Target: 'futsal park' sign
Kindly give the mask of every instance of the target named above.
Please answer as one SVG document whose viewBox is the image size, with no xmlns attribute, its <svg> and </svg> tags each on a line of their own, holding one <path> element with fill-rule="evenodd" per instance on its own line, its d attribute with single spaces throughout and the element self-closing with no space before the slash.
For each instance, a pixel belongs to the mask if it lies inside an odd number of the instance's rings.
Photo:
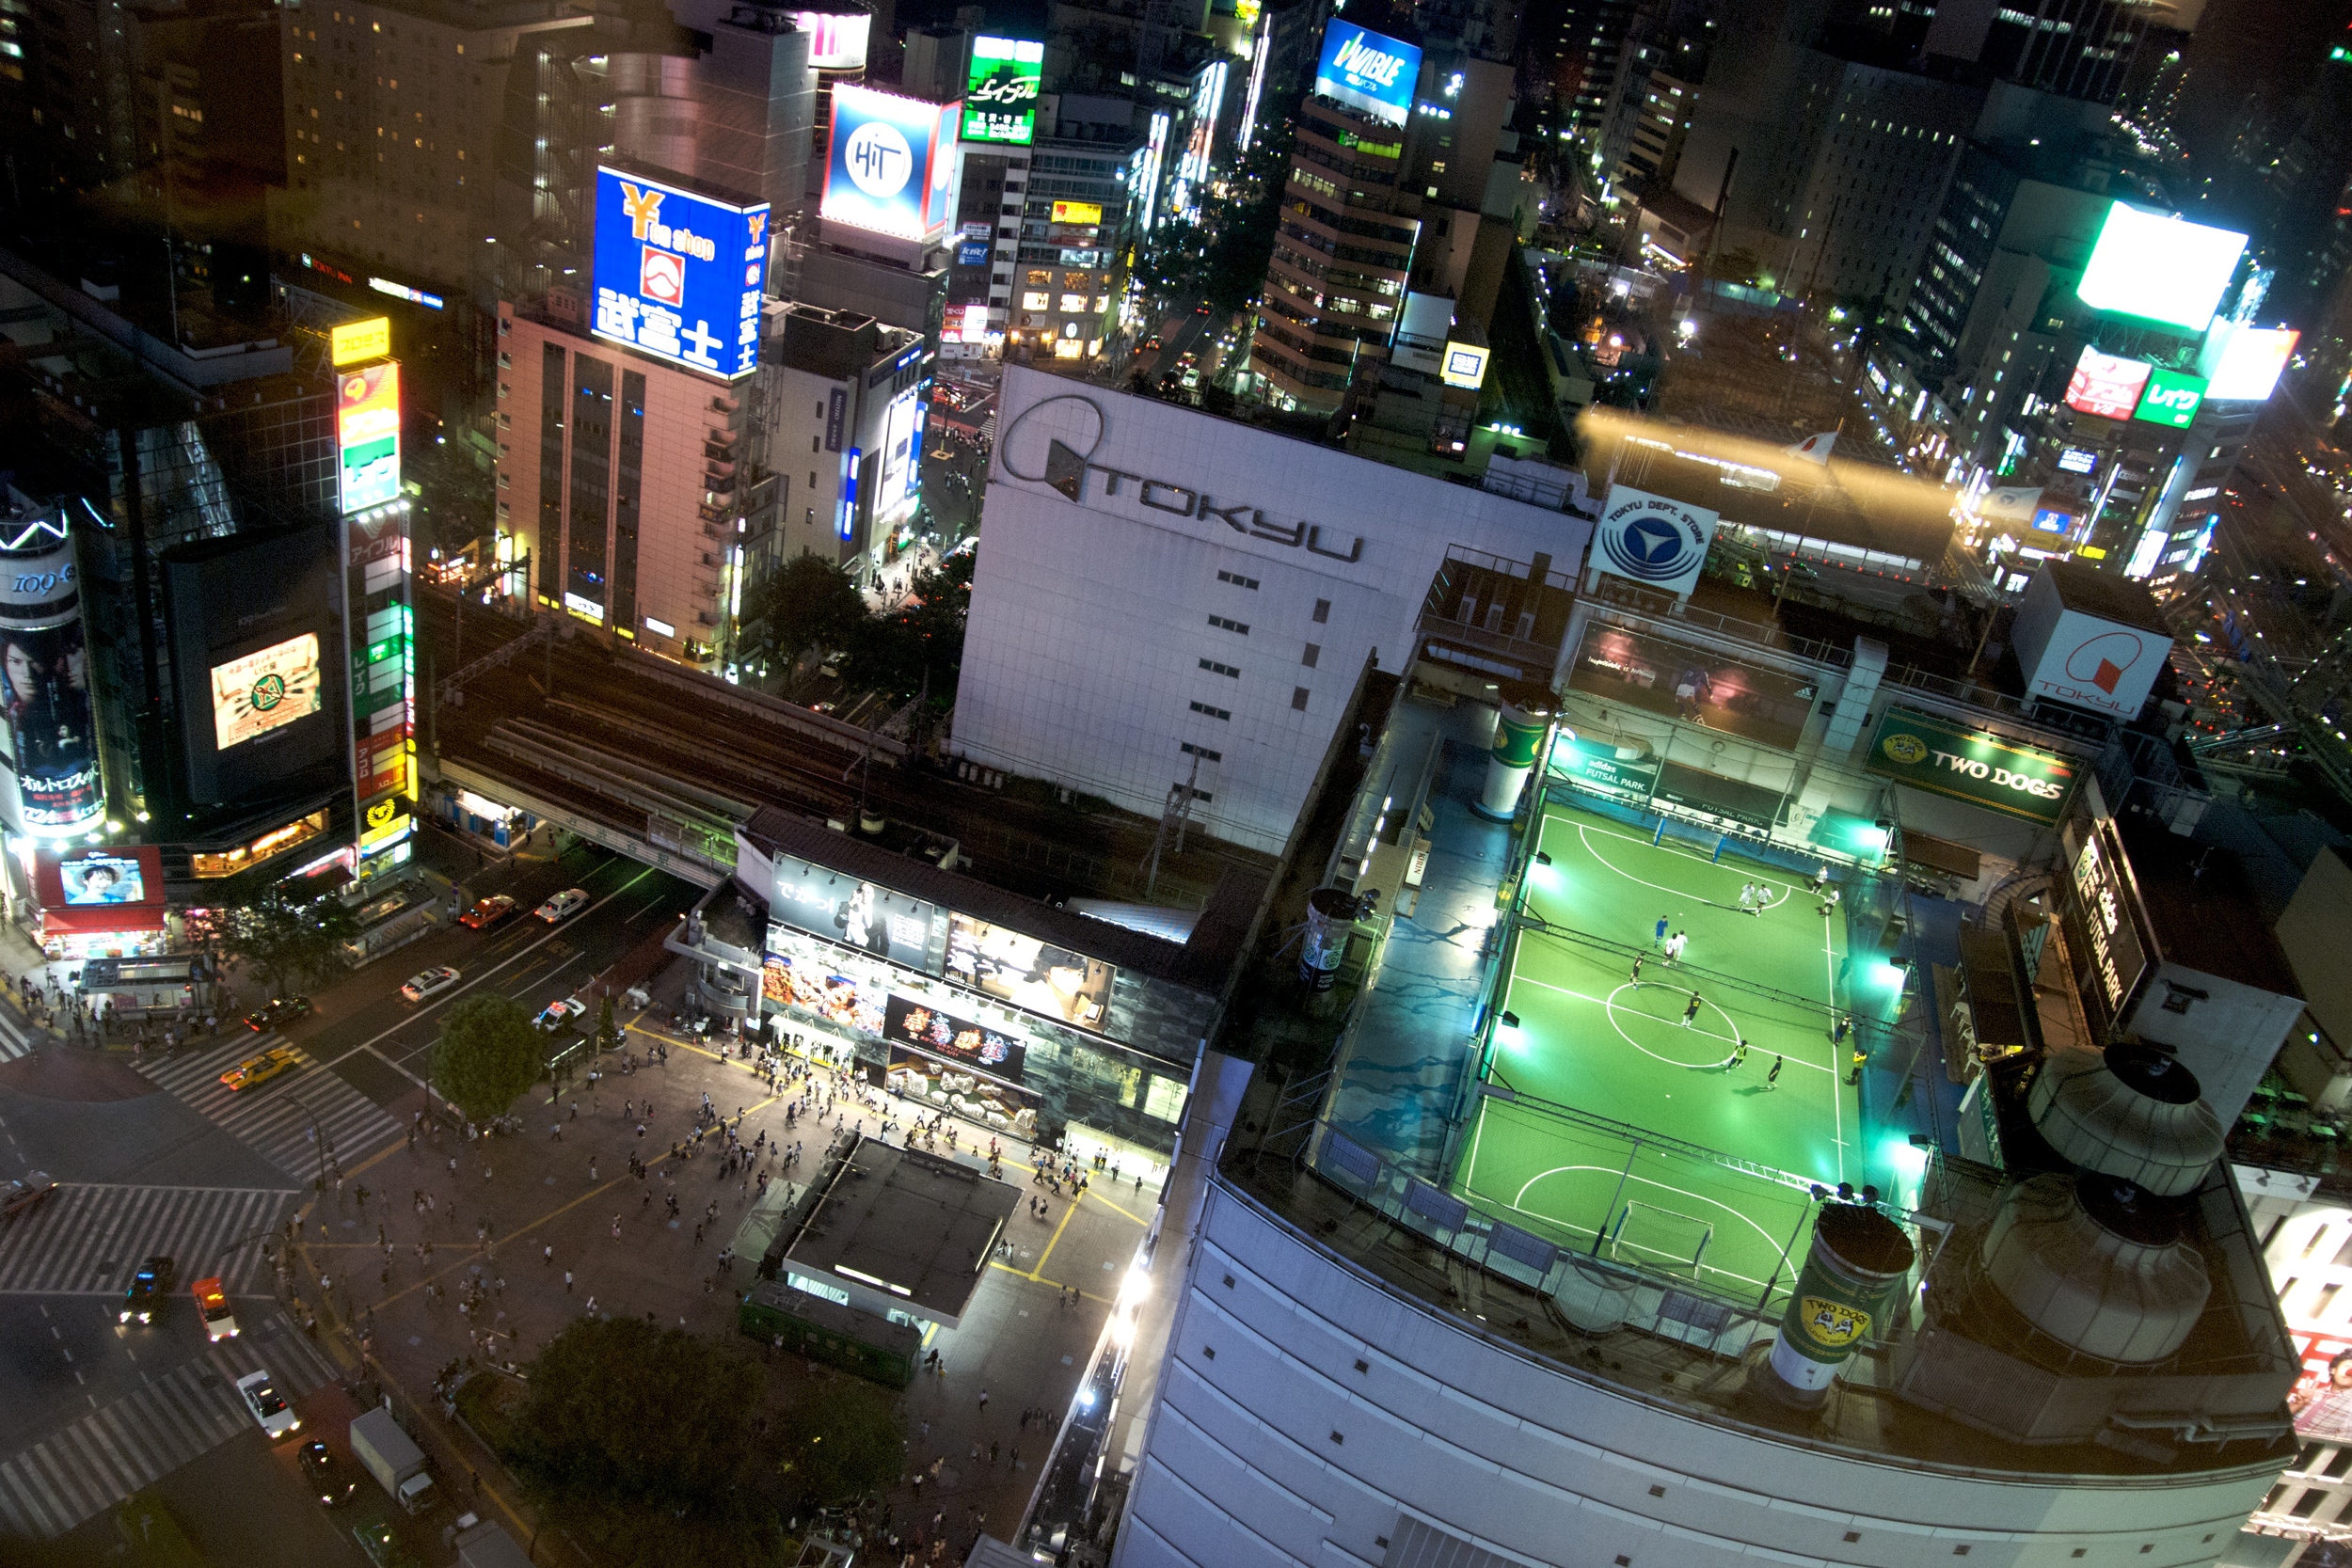
<svg viewBox="0 0 2352 1568">
<path fill-rule="evenodd" d="M 2065 809 L 2079 767 L 2073 761 L 2050 752 L 2016 745 L 1979 729 L 1964 728 L 1900 707 L 1887 709 L 1869 746 L 1867 769 L 1915 787 L 2043 824 L 2057 823 Z"/>
</svg>

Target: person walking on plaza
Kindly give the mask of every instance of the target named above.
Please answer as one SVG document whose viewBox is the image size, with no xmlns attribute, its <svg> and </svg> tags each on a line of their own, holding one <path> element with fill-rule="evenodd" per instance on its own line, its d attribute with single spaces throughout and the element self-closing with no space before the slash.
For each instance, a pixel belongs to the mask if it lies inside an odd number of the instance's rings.
<svg viewBox="0 0 2352 1568">
<path fill-rule="evenodd" d="M 1688 1028 L 1692 1025 L 1702 1006 L 1702 1000 L 1699 993 L 1694 990 L 1691 992 L 1688 1004 L 1680 1021 L 1680 1027 Z"/>
</svg>

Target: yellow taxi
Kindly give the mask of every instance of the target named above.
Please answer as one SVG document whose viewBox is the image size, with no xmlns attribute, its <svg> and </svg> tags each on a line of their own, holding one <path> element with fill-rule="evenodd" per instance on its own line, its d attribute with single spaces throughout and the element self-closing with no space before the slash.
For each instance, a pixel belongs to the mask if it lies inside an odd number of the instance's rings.
<svg viewBox="0 0 2352 1568">
<path fill-rule="evenodd" d="M 220 1082 L 232 1091 L 240 1091 L 257 1086 L 297 1066 L 300 1059 L 291 1048 L 277 1047 L 244 1061 L 220 1076 Z"/>
</svg>

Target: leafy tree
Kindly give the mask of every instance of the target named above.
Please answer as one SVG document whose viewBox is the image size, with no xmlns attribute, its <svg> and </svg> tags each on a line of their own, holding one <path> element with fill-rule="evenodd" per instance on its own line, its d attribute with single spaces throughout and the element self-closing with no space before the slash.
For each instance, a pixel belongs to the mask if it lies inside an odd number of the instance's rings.
<svg viewBox="0 0 2352 1568">
<path fill-rule="evenodd" d="M 905 699 L 927 688 L 932 703 L 951 703 L 960 669 L 974 563 L 970 551 L 915 575 L 907 605 L 885 616 L 868 618 L 849 639 L 843 675 L 850 683 Z"/>
<path fill-rule="evenodd" d="M 837 564 L 808 553 L 784 562 L 754 585 L 743 619 L 757 626 L 757 642 L 774 657 L 788 661 L 812 646 L 835 647 L 849 641 L 868 616 L 852 575 Z"/>
<path fill-rule="evenodd" d="M 782 1546 L 775 1508 L 763 1487 L 752 1422 L 763 1398 L 763 1370 L 730 1345 L 628 1318 L 578 1321 L 549 1342 L 531 1367 L 529 1400 L 516 1422 L 510 1464 L 532 1500 L 621 1560 L 641 1568 L 706 1568 L 709 1564 L 771 1562 Z"/>
<path fill-rule="evenodd" d="M 441 1032 L 431 1055 L 433 1085 L 472 1121 L 486 1121 L 501 1115 L 536 1081 L 545 1068 L 544 1040 L 522 1007 L 508 998 L 493 992 L 478 992 L 456 1003 L 444 1017 Z"/>
<path fill-rule="evenodd" d="M 612 999 L 608 991 L 601 1001 L 596 1030 L 596 1047 L 599 1052 L 609 1052 L 619 1048 L 622 1037 L 616 1020 Z"/>
<path fill-rule="evenodd" d="M 843 1380 L 818 1386 L 796 1403 L 787 1429 L 790 1434 L 780 1467 L 786 1488 L 804 1507 L 843 1506 L 895 1481 L 906 1463 L 905 1421 L 896 1401 L 882 1389 L 866 1384 Z"/>
<path fill-rule="evenodd" d="M 341 899 L 328 894 L 304 899 L 282 882 L 270 886 L 250 902 L 226 911 L 217 927 L 224 957 L 245 962 L 275 996 L 293 987 L 314 985 L 349 968 L 350 958 L 343 944 L 359 934 L 356 917 Z"/>
</svg>

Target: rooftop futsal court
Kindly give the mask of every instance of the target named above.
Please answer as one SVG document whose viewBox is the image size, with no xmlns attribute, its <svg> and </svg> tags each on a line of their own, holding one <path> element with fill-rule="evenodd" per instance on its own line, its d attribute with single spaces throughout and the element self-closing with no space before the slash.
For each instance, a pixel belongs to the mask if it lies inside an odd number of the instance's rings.
<svg viewBox="0 0 2352 1568">
<path fill-rule="evenodd" d="M 1853 1047 L 1884 1039 L 1879 1020 L 1899 990 L 1866 980 L 1859 999 L 1847 959 L 1845 909 L 1824 915 L 1809 877 L 1743 859 L 1733 843 L 1660 836 L 1553 802 L 1543 808 L 1483 1097 L 1460 1147 L 1457 1184 L 1474 1203 L 1567 1245 L 1692 1280 L 1715 1293 L 1756 1301 L 1793 1283 L 1785 1257 L 1802 1254 L 1814 1184 L 1883 1182 L 1883 1172 L 1869 1170 L 1858 1090 L 1851 1085 Z M 1657 942 L 1660 920 L 1688 940 L 1677 962 Z M 1851 1006 L 1866 1007 L 1846 1042 L 1836 1037 Z"/>
</svg>

